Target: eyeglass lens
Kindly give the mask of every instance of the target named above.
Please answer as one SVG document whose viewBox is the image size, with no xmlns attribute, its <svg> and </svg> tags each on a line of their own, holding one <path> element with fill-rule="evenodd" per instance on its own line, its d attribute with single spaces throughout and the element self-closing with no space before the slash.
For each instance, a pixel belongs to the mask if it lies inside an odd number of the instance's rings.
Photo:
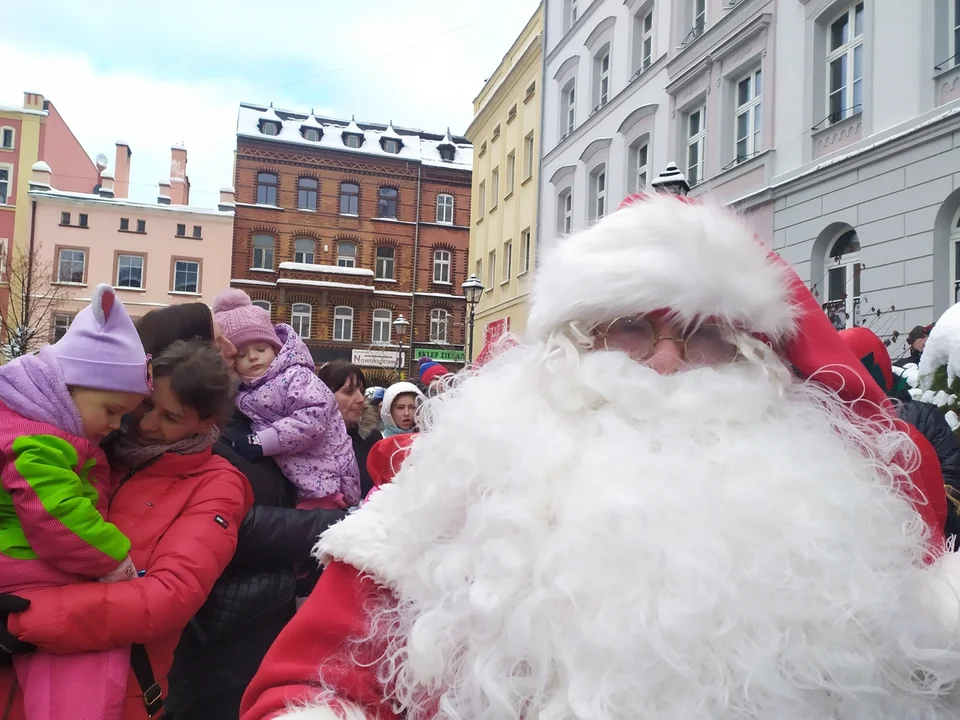
<svg viewBox="0 0 960 720">
<path fill-rule="evenodd" d="M 715 365 L 733 362 L 738 354 L 737 346 L 720 326 L 709 324 L 698 327 L 684 337 L 670 338 L 683 345 L 685 361 L 693 365 Z M 647 359 L 655 353 L 657 343 L 662 339 L 668 339 L 668 335 L 659 335 L 650 322 L 642 317 L 618 318 L 609 324 L 604 332 L 604 344 L 607 349 L 624 351 L 636 358 Z"/>
</svg>

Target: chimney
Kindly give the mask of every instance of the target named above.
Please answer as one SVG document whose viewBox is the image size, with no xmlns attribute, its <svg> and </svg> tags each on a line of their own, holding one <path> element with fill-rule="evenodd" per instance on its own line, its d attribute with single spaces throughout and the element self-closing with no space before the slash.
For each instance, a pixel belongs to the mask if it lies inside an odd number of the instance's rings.
<svg viewBox="0 0 960 720">
<path fill-rule="evenodd" d="M 129 192 L 130 170 L 132 152 L 128 144 L 124 142 L 117 142 L 116 147 L 114 195 L 118 199 L 127 199 Z"/>
<path fill-rule="evenodd" d="M 44 97 L 42 94 L 29 92 L 24 92 L 24 101 L 23 105 L 25 110 L 38 111 L 44 111 Z"/>
<path fill-rule="evenodd" d="M 171 149 L 170 180 L 172 189 L 171 200 L 172 204 L 179 205 L 185 205 L 189 204 L 189 181 L 186 174 L 187 160 L 187 149 L 181 145 L 173 145 Z"/>
<path fill-rule="evenodd" d="M 52 189 L 50 183 L 52 172 L 50 167 L 45 161 L 38 161 L 32 167 L 32 173 L 29 185 L 29 191 L 48 191 Z"/>
<path fill-rule="evenodd" d="M 235 188 L 227 186 L 220 189 L 220 196 L 218 208 L 221 212 L 233 212 L 235 209 Z"/>
<path fill-rule="evenodd" d="M 159 192 L 157 202 L 163 205 L 170 205 L 172 200 L 171 197 L 171 182 L 168 180 L 161 180 L 159 183 Z"/>
<path fill-rule="evenodd" d="M 114 188 L 115 182 L 113 174 L 108 171 L 103 171 L 100 176 L 101 179 L 99 193 L 102 198 L 114 199 Z"/>
</svg>

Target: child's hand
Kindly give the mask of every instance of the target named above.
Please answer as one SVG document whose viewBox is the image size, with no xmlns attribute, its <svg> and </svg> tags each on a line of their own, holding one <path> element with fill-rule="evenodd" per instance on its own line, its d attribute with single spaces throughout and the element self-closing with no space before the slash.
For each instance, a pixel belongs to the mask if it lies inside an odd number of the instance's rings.
<svg viewBox="0 0 960 720">
<path fill-rule="evenodd" d="M 100 582 L 119 582 L 133 579 L 137 577 L 137 570 L 129 555 L 119 566 L 106 575 L 100 578 Z"/>
<path fill-rule="evenodd" d="M 259 439 L 256 434 L 250 434 L 244 438 L 232 443 L 233 449 L 242 457 L 249 460 L 257 460 L 263 457 L 263 449 Z"/>
</svg>

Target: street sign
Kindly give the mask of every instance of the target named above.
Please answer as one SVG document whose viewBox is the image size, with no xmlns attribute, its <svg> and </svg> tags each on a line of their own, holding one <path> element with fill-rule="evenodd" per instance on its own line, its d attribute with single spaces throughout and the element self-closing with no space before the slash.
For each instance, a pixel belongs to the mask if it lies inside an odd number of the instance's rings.
<svg viewBox="0 0 960 720">
<path fill-rule="evenodd" d="M 398 353 L 395 351 L 381 350 L 353 349 L 352 354 L 352 360 L 353 364 L 363 367 L 396 368 L 398 364 Z M 403 364 L 402 357 L 400 363 Z"/>
<path fill-rule="evenodd" d="M 461 350 L 453 350 L 434 348 L 416 348 L 414 352 L 415 358 L 418 360 L 423 357 L 428 357 L 438 362 L 465 363 L 465 351 Z"/>
</svg>

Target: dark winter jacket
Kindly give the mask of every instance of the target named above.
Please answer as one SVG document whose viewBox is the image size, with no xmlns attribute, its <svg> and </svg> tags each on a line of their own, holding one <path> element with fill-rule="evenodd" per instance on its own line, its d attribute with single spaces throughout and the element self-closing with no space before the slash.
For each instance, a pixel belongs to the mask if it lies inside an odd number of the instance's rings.
<svg viewBox="0 0 960 720">
<path fill-rule="evenodd" d="M 903 367 L 909 364 L 919 364 L 922 353 L 919 351 L 911 347 L 909 354 L 892 363 L 894 366 Z"/>
<path fill-rule="evenodd" d="M 373 485 L 367 467 L 367 460 L 370 450 L 376 442 L 382 439 L 382 435 L 379 429 L 380 420 L 378 406 L 368 404 L 364 409 L 358 426 L 347 430 L 353 443 L 353 447 L 360 473 L 361 497 L 366 497 Z"/>
<path fill-rule="evenodd" d="M 320 533 L 345 515 L 339 510 L 295 510 L 296 491 L 269 457 L 252 463 L 236 454 L 230 445 L 230 439 L 240 439 L 250 433 L 250 422 L 238 411 L 228 424 L 214 450 L 248 476 L 256 502 L 241 524 L 237 551 L 234 560 L 217 583 L 207 602 L 185 631 L 177 648 L 170 676 L 170 691 L 166 704 L 169 720 L 237 720 L 241 696 L 271 644 L 295 612 L 294 565 L 311 562 L 310 552 Z"/>
</svg>

